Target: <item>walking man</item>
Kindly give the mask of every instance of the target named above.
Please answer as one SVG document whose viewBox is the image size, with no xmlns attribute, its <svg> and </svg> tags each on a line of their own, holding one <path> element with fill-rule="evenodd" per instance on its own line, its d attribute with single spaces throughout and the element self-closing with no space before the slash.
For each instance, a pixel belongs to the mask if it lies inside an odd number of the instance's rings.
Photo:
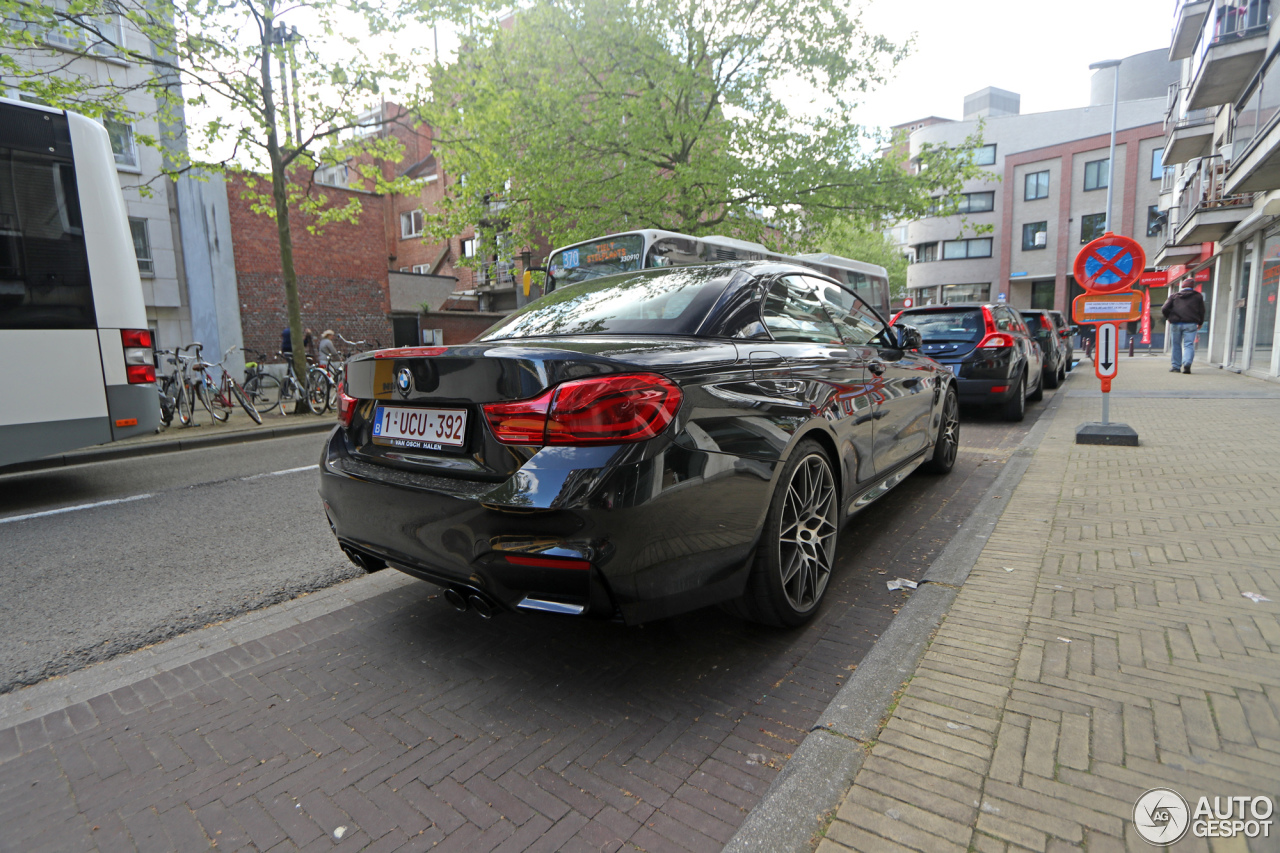
<svg viewBox="0 0 1280 853">
<path fill-rule="evenodd" d="M 1196 335 L 1199 327 L 1204 322 L 1205 308 L 1203 296 L 1194 289 L 1192 279 L 1188 276 L 1183 282 L 1181 290 L 1169 296 L 1162 307 L 1161 312 L 1167 323 L 1171 344 L 1171 372 L 1191 373 L 1191 366 L 1194 356 Z"/>
</svg>

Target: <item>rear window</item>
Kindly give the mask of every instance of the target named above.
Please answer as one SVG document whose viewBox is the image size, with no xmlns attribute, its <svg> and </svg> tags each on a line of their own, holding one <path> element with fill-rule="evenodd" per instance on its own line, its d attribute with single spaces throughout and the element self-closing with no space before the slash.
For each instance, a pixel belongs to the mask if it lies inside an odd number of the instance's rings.
<svg viewBox="0 0 1280 853">
<path fill-rule="evenodd" d="M 985 330 L 985 325 L 980 309 L 933 311 L 915 313 L 904 312 L 898 321 L 917 327 L 924 342 L 946 341 L 975 342 L 981 339 Z"/>
<path fill-rule="evenodd" d="M 733 270 L 718 266 L 661 269 L 607 277 L 558 288 L 496 324 L 480 337 L 481 341 L 529 337 L 607 334 L 690 335 L 695 333 L 718 298 L 728 285 Z"/>
</svg>

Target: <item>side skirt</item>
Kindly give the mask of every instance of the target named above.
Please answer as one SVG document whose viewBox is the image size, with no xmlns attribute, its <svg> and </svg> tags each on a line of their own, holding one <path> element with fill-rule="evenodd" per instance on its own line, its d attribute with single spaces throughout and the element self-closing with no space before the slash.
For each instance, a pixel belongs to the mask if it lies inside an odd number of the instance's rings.
<svg viewBox="0 0 1280 853">
<path fill-rule="evenodd" d="M 886 475 L 879 476 L 867 486 L 854 495 L 847 508 L 845 517 L 846 521 L 881 497 L 905 479 L 926 460 L 933 450 L 932 445 L 899 465 Z"/>
</svg>

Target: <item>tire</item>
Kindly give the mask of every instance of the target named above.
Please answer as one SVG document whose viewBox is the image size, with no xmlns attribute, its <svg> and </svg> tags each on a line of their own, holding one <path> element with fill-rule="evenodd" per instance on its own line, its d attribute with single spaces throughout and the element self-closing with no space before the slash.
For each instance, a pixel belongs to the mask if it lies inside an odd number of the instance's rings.
<svg viewBox="0 0 1280 853">
<path fill-rule="evenodd" d="M 216 422 L 226 422 L 230 415 L 230 401 L 224 398 L 219 389 L 215 388 L 205 382 L 200 384 L 201 401 Z"/>
<path fill-rule="evenodd" d="M 1043 400 L 1045 387 L 1044 382 L 1044 374 L 1042 369 L 1038 375 L 1038 380 L 1036 388 L 1027 399 L 1032 402 L 1039 402 Z"/>
<path fill-rule="evenodd" d="M 1004 420 L 1012 422 L 1019 422 L 1025 419 L 1026 399 L 1025 391 L 1026 387 L 1026 377 L 1025 372 L 1019 376 L 1018 384 L 1014 394 L 1005 404 L 1002 412 Z"/>
<path fill-rule="evenodd" d="M 281 394 L 281 388 L 279 380 L 270 374 L 260 373 L 249 378 L 244 385 L 244 391 L 250 402 L 260 415 L 265 415 L 272 411 L 280 404 Z"/>
<path fill-rule="evenodd" d="M 1060 386 L 1064 372 L 1063 368 L 1060 364 L 1052 373 L 1045 375 L 1043 381 L 1044 387 L 1051 389 L 1055 389 Z"/>
<path fill-rule="evenodd" d="M 943 475 L 947 474 L 953 469 L 958 453 L 960 429 L 958 397 L 954 385 L 949 385 L 943 400 L 938 434 L 935 440 L 933 456 L 920 467 L 926 472 Z"/>
<path fill-rule="evenodd" d="M 321 415 L 325 412 L 328 402 L 330 382 L 328 376 L 321 370 L 317 368 L 308 372 L 305 391 L 306 403 L 312 414 Z"/>
<path fill-rule="evenodd" d="M 262 424 L 262 418 L 255 408 L 249 401 L 238 383 L 231 379 L 229 384 L 230 390 L 232 395 L 241 407 L 256 424 Z"/>
<path fill-rule="evenodd" d="M 799 443 L 782 471 L 768 511 L 748 583 L 739 608 L 750 620 L 777 627 L 797 627 L 809 621 L 817 613 L 829 581 L 838 538 L 839 498 L 831 462 L 822 447 L 810 439 Z"/>
</svg>

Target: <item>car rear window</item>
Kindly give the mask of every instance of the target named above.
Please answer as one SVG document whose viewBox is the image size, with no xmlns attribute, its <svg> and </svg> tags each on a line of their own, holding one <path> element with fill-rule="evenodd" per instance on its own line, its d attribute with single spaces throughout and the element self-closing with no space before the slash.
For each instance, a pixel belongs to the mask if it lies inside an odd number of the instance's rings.
<svg viewBox="0 0 1280 853">
<path fill-rule="evenodd" d="M 899 320 L 917 328 L 924 342 L 949 341 L 977 341 L 981 339 L 985 330 L 985 325 L 980 309 L 966 309 L 968 310 L 934 311 L 914 313 L 904 312 Z"/>
<path fill-rule="evenodd" d="M 727 287 L 734 270 L 722 266 L 669 268 L 604 277 L 561 287 L 502 320 L 484 333 L 479 341 L 532 337 L 607 334 L 688 335 L 696 332 L 716 300 Z"/>
</svg>

